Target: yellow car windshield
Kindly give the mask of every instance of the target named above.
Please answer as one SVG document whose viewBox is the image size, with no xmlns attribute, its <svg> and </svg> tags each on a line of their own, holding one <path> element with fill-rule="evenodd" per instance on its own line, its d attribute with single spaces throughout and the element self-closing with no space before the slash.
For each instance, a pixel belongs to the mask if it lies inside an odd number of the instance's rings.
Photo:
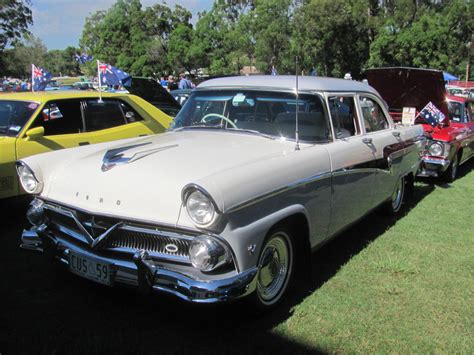
<svg viewBox="0 0 474 355">
<path fill-rule="evenodd" d="M 26 101 L 0 100 L 0 135 L 5 136 L 17 136 L 23 127 L 28 121 L 39 105 L 38 103 Z"/>
</svg>

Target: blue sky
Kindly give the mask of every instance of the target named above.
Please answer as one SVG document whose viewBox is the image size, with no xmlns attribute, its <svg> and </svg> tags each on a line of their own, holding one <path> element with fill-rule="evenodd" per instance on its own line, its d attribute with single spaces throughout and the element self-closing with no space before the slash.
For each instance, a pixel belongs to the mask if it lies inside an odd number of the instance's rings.
<svg viewBox="0 0 474 355">
<path fill-rule="evenodd" d="M 79 40 L 86 17 L 95 11 L 107 9 L 115 3 L 115 0 L 32 0 L 32 8 L 34 25 L 29 29 L 35 36 L 43 40 L 48 49 L 64 49 L 68 46 L 78 46 Z M 193 21 L 196 21 L 198 12 L 205 10 L 209 10 L 212 6 L 214 0 L 167 0 L 166 3 L 170 8 L 174 8 L 175 4 L 179 4 L 192 12 L 193 16 Z M 163 1 L 151 0 L 140 0 L 144 8 L 157 3 L 163 3 Z"/>
</svg>

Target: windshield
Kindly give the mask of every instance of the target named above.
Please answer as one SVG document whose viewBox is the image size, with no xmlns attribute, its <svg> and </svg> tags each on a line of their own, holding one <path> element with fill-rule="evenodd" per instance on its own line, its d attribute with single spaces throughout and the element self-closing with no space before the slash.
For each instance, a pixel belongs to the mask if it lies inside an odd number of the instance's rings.
<svg viewBox="0 0 474 355">
<path fill-rule="evenodd" d="M 296 118 L 296 111 L 297 101 L 294 93 L 247 90 L 221 90 L 217 91 L 205 90 L 197 90 L 192 94 L 176 117 L 172 125 L 172 129 L 188 127 L 204 127 L 235 130 L 253 131 L 262 134 L 280 138 L 295 139 Z M 300 94 L 298 100 L 299 137 L 302 141 L 315 142 L 325 142 L 330 139 L 330 135 L 326 115 L 321 97 L 317 95 Z"/>
<path fill-rule="evenodd" d="M 0 103 L 0 135 L 13 136 L 17 136 L 18 134 L 34 112 L 39 105 L 39 104 L 34 102 L 16 101 L 5 101 L 1 100 Z"/>
<path fill-rule="evenodd" d="M 463 107 L 461 103 L 453 101 L 448 101 L 448 109 L 450 121 L 451 120 L 455 122 L 467 122 L 466 118 L 468 118 L 464 116 Z"/>
</svg>

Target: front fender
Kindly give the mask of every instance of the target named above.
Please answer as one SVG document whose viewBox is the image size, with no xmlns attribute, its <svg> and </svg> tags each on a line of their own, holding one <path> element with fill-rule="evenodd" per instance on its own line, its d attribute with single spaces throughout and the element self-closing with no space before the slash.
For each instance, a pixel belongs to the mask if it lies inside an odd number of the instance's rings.
<svg viewBox="0 0 474 355">
<path fill-rule="evenodd" d="M 309 216 L 307 210 L 303 205 L 295 204 L 276 211 L 256 219 L 252 215 L 252 209 L 246 209 L 234 212 L 228 216 L 228 223 L 221 236 L 228 241 L 233 250 L 238 266 L 240 272 L 256 266 L 264 240 L 271 228 L 287 218 L 301 213 L 309 222 Z"/>
</svg>

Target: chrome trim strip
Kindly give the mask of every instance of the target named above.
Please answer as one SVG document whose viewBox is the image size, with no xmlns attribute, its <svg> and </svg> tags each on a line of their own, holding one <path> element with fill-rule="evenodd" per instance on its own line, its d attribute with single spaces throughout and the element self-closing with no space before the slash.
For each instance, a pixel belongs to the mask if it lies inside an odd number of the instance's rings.
<svg viewBox="0 0 474 355">
<path fill-rule="evenodd" d="M 282 187 L 270 192 L 268 192 L 239 204 L 236 205 L 222 212 L 224 213 L 232 213 L 244 208 L 245 208 L 269 198 L 299 187 L 321 180 L 332 177 L 332 172 L 326 172 L 324 173 L 318 174 L 310 177 L 301 179 Z"/>
<path fill-rule="evenodd" d="M 177 230 L 194 234 L 198 234 L 203 232 L 199 229 L 182 226 L 177 227 L 174 223 L 172 224 L 142 219 L 133 218 L 127 217 L 104 213 L 98 212 L 92 212 L 88 210 L 84 209 L 62 202 L 53 199 L 47 198 L 41 196 L 40 199 L 46 202 L 49 202 L 57 205 L 64 210 L 65 208 L 96 216 L 115 219 L 120 220 L 126 220 L 126 221 L 139 224 L 156 225 L 159 223 L 159 225 L 165 228 L 172 230 Z"/>
</svg>

